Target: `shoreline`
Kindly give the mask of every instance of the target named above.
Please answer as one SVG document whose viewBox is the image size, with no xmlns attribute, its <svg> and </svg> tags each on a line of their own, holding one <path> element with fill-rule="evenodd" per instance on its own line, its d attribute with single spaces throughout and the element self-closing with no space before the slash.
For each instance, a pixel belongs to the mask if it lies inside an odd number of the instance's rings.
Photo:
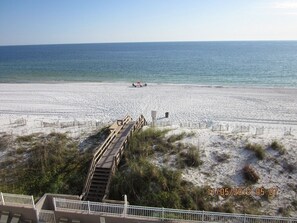
<svg viewBox="0 0 297 223">
<path fill-rule="evenodd" d="M 252 85 L 228 85 L 206 84 L 199 84 L 177 83 L 170 83 L 164 82 L 160 83 L 154 82 L 142 82 L 148 84 L 148 88 L 150 86 L 178 86 L 189 87 L 206 88 L 210 88 L 239 89 L 280 89 L 297 90 L 297 85 L 296 87 L 282 86 Z M 129 87 L 131 86 L 133 82 L 115 81 L 114 82 L 110 81 L 41 81 L 39 82 L 0 82 L 0 85 L 39 85 L 37 84 L 44 85 L 59 85 L 65 84 L 67 85 L 72 84 L 76 84 L 105 85 L 103 84 L 110 85 L 124 85 Z"/>
</svg>

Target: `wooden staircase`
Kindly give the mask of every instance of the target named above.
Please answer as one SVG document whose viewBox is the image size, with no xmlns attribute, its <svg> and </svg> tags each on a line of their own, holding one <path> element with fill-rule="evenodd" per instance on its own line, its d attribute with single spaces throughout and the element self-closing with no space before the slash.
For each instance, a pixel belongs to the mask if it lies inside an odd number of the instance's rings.
<svg viewBox="0 0 297 223">
<path fill-rule="evenodd" d="M 109 191 L 109 187 L 111 180 L 116 168 L 119 163 L 124 150 L 133 132 L 138 130 L 142 128 L 146 123 L 145 118 L 141 115 L 139 119 L 135 121 L 132 121 L 131 117 L 127 116 L 123 120 L 119 120 L 110 127 L 111 133 L 100 147 L 95 151 L 83 192 L 81 196 L 83 200 L 94 201 L 96 202 L 101 201 L 108 195 Z"/>
<path fill-rule="evenodd" d="M 94 172 L 90 187 L 88 194 L 88 200 L 93 201 L 101 201 L 103 198 L 105 194 L 108 181 L 109 177 L 111 173 L 111 169 L 108 168 L 96 167 L 95 172 Z"/>
</svg>

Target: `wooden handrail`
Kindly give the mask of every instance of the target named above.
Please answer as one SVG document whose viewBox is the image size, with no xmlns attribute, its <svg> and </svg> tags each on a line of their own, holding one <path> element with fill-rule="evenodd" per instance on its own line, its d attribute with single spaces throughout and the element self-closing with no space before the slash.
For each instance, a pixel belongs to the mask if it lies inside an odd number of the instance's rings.
<svg viewBox="0 0 297 223">
<path fill-rule="evenodd" d="M 126 124 L 132 120 L 133 119 L 129 116 L 127 116 L 123 119 L 122 124 L 123 125 L 117 125 L 117 128 L 111 131 L 111 132 L 100 147 L 96 150 L 93 156 L 92 162 L 89 169 L 88 174 L 85 185 L 82 195 L 84 196 L 89 189 L 94 171 L 96 167 L 96 165 L 103 154 L 112 142 L 113 140 L 119 132 L 123 129 Z M 119 122 L 115 122 L 116 125 Z"/>
<path fill-rule="evenodd" d="M 97 163 L 98 163 L 102 156 L 122 129 L 130 122 L 133 120 L 130 116 L 126 116 L 123 120 L 119 120 L 112 125 L 112 129 L 110 133 L 103 143 L 94 153 L 91 165 L 90 166 L 82 195 L 80 196 L 85 199 L 85 195 L 89 192 L 92 180 L 93 175 L 95 171 Z M 120 159 L 120 158 L 117 153 L 113 158 L 113 162 L 109 177 L 108 178 L 107 186 L 106 188 L 105 195 L 108 195 L 109 190 L 109 186 L 112 177 Z M 135 130 L 138 130 L 142 128 L 147 123 L 143 115 L 141 115 L 136 121 L 131 129 L 131 133 L 127 137 L 131 136 Z M 120 150 L 119 148 L 120 153 L 124 146 L 125 146 L 126 140 L 120 145 Z M 116 126 L 115 128 L 113 127 Z M 120 156 L 122 155 L 121 153 Z"/>
<path fill-rule="evenodd" d="M 109 175 L 107 184 L 105 192 L 104 198 L 107 198 L 109 193 L 109 187 L 113 176 L 117 166 L 118 166 L 118 155 L 120 156 L 123 154 L 117 154 L 113 156 L 113 162 L 111 170 Z M 143 126 L 147 123 L 143 115 L 141 115 L 136 121 L 131 129 L 131 133 L 130 136 L 136 131 L 140 130 Z M 119 152 L 121 152 L 121 151 L 125 145 L 125 141 L 124 140 L 120 146 Z M 129 138 L 129 134 L 127 137 Z"/>
</svg>

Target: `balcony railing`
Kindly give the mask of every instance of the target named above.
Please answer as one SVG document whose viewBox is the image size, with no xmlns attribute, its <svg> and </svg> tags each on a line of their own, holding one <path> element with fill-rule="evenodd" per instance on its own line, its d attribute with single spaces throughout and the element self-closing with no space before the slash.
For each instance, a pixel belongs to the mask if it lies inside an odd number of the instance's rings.
<svg viewBox="0 0 297 223">
<path fill-rule="evenodd" d="M 5 205 L 11 205 L 22 206 L 26 206 L 35 208 L 35 203 L 33 197 L 34 196 L 22 195 L 11 194 L 3 193 L 1 191 L 0 196 L 0 204 Z"/>
<path fill-rule="evenodd" d="M 128 218 L 151 219 L 158 219 L 163 221 L 168 220 L 172 220 L 186 222 L 202 222 L 239 223 L 257 223 L 261 222 L 266 223 L 297 223 L 297 218 L 293 218 L 272 216 L 249 215 L 243 214 L 235 214 L 215 212 L 199 211 L 195 211 L 174 209 L 151 207 L 129 205 L 117 204 L 112 204 L 96 202 L 82 201 L 76 201 L 72 200 L 60 199 L 54 199 L 55 210 L 60 211 L 81 213 L 96 214 L 101 214 L 103 213 L 107 216 L 119 216 Z"/>
</svg>

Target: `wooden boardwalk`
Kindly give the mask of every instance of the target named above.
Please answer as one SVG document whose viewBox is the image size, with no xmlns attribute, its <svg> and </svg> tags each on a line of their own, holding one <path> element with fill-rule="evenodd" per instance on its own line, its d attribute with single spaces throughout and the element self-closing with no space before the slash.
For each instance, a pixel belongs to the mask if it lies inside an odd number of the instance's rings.
<svg viewBox="0 0 297 223">
<path fill-rule="evenodd" d="M 119 133 L 117 137 L 115 138 L 108 148 L 99 161 L 96 166 L 98 167 L 105 168 L 111 168 L 113 164 L 114 160 L 114 156 L 115 157 L 123 152 L 121 150 L 123 145 L 127 140 L 135 123 L 135 122 L 132 121 L 125 125 L 125 126 Z"/>
<path fill-rule="evenodd" d="M 124 120 L 119 120 L 110 127 L 111 133 L 100 147 L 95 151 L 91 165 L 89 171 L 82 196 L 83 200 L 96 201 L 101 201 L 108 195 L 110 182 L 115 170 L 119 163 L 125 148 L 127 146 L 128 142 L 134 131 L 141 129 L 146 123 L 146 122 L 143 116 L 140 116 L 138 120 L 134 121 L 128 116 L 123 119 Z"/>
</svg>

